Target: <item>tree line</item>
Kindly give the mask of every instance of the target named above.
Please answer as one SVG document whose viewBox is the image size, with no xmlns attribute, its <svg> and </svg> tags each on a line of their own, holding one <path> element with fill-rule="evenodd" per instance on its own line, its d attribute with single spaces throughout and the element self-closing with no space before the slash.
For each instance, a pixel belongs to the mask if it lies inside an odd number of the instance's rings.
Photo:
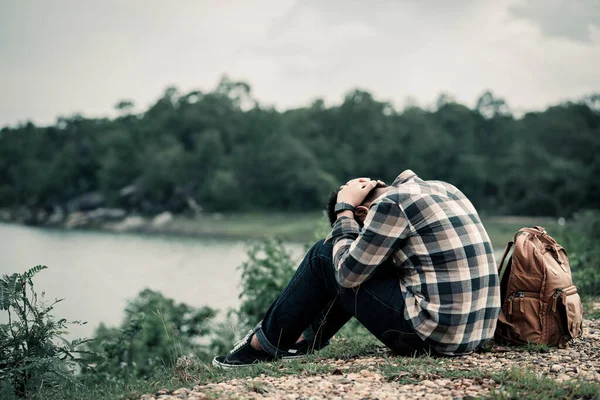
<svg viewBox="0 0 600 400">
<path fill-rule="evenodd" d="M 576 210 L 598 208 L 600 194 L 600 94 L 549 107 L 544 111 L 515 116 L 504 101 L 486 91 L 472 109 L 442 94 L 433 110 L 410 106 L 400 110 L 365 91 L 355 90 L 348 93 L 341 104 L 326 106 L 323 100 L 315 100 L 310 106 L 282 111 L 262 106 L 253 98 L 248 84 L 223 78 L 214 91 L 181 93 L 175 88 L 168 88 L 157 101 L 142 113 L 133 113 L 133 102 L 123 100 L 116 105 L 120 115 L 115 118 L 85 118 L 79 115 L 58 119 L 53 126 L 36 126 L 30 122 L 0 129 L 0 207 L 51 211 L 56 206 L 65 207 L 73 198 L 90 193 L 100 194 L 106 206 L 149 214 L 167 210 L 180 213 L 197 204 L 208 212 L 297 211 L 322 209 L 328 193 L 350 178 L 364 175 L 390 182 L 404 169 L 410 168 L 423 178 L 445 180 L 458 186 L 481 211 L 490 214 L 569 216 Z"/>
</svg>

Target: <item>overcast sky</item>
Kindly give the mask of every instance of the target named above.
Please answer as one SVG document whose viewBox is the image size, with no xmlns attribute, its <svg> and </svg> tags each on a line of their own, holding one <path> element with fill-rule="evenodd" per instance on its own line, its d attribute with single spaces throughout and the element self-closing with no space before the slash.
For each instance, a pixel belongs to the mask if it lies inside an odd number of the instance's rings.
<svg viewBox="0 0 600 400">
<path fill-rule="evenodd" d="M 87 116 L 112 115 L 113 106 L 121 99 L 132 99 L 140 111 L 157 99 L 168 85 L 175 85 L 182 91 L 213 89 L 223 74 L 250 83 L 255 97 L 264 105 L 274 105 L 280 109 L 306 105 L 319 96 L 329 104 L 339 103 L 348 90 L 358 87 L 373 92 L 377 99 L 391 101 L 400 109 L 410 98 L 424 107 L 433 104 L 442 91 L 471 106 L 485 89 L 490 89 L 517 110 L 541 109 L 550 104 L 600 91 L 600 0 L 363 0 L 218 0 L 214 1 L 118 0 L 0 0 L 0 126 L 31 120 L 38 124 L 52 124 L 59 115 L 67 116 L 77 112 Z"/>
</svg>

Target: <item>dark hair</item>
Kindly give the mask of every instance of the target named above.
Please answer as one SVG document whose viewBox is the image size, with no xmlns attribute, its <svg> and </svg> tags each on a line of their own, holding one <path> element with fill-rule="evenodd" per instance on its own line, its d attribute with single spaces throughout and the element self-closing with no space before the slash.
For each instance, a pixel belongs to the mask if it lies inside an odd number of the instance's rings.
<svg viewBox="0 0 600 400">
<path fill-rule="evenodd" d="M 338 189 L 331 192 L 328 199 L 326 212 L 331 226 L 336 222 L 337 216 L 336 212 L 334 211 L 337 200 L 337 196 L 340 190 Z M 375 188 L 370 191 L 363 202 L 364 203 L 368 202 L 369 203 L 376 199 L 376 189 L 387 187 L 387 185 L 378 183 Z"/>
<path fill-rule="evenodd" d="M 327 204 L 327 214 L 330 223 L 332 227 L 337 218 L 337 216 L 334 210 L 335 206 L 337 202 L 337 197 L 339 190 L 338 188 L 338 190 L 332 191 L 329 196 Z"/>
</svg>

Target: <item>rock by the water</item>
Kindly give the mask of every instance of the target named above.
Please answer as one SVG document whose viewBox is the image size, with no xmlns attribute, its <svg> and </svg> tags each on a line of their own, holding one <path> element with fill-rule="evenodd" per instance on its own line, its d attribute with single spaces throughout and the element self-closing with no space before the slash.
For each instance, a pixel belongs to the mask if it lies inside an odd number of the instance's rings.
<svg viewBox="0 0 600 400">
<path fill-rule="evenodd" d="M 159 227 L 163 226 L 167 224 L 173 220 L 173 214 L 170 212 L 166 211 L 159 214 L 154 217 L 152 223 L 153 227 Z"/>
<path fill-rule="evenodd" d="M 100 208 L 90 212 L 87 214 L 90 219 L 94 221 L 120 221 L 126 217 L 126 211 L 122 209 L 114 208 Z"/>
<path fill-rule="evenodd" d="M 69 201 L 67 207 L 70 212 L 81 211 L 90 211 L 104 206 L 106 201 L 105 197 L 102 193 L 96 192 L 90 192 L 79 196 Z"/>
<path fill-rule="evenodd" d="M 42 209 L 43 210 L 38 210 L 35 215 L 35 224 L 44 224 L 47 220 L 49 216 L 48 212 Z"/>
<path fill-rule="evenodd" d="M 146 221 L 142 217 L 138 216 L 129 216 L 119 223 L 114 226 L 115 231 L 125 231 L 132 230 L 140 228 L 144 226 Z"/>
<path fill-rule="evenodd" d="M 85 226 L 89 223 L 89 219 L 85 213 L 81 212 L 74 212 L 70 214 L 69 215 L 65 223 L 65 228 L 69 229 L 73 229 Z"/>
<path fill-rule="evenodd" d="M 65 217 L 65 214 L 62 208 L 58 206 L 55 206 L 52 213 L 48 218 L 46 221 L 46 224 L 51 225 L 56 225 L 60 224 L 64 221 Z"/>
</svg>

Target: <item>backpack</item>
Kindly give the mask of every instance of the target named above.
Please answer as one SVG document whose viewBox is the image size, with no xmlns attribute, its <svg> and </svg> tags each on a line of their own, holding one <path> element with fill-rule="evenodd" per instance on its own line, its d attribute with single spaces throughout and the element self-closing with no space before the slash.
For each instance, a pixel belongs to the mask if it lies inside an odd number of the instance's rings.
<svg viewBox="0 0 600 400">
<path fill-rule="evenodd" d="M 500 282 L 502 305 L 495 334 L 498 341 L 519 344 L 542 344 L 563 347 L 571 340 L 582 336 L 583 307 L 575 285 L 573 285 L 570 268 L 566 252 L 542 227 L 537 226 L 532 228 L 521 228 L 516 234 L 513 241 L 508 243 L 498 267 Z"/>
</svg>

